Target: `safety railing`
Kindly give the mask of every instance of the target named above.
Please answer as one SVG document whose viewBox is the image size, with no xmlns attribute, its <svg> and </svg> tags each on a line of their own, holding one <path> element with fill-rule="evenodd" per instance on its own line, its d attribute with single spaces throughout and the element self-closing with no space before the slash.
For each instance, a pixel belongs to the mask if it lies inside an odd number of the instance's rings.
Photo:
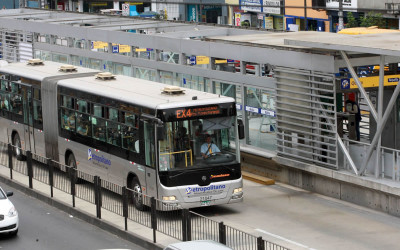
<svg viewBox="0 0 400 250">
<path fill-rule="evenodd" d="M 0 143 L 0 167 L 9 168 L 10 179 L 13 179 L 13 171 L 28 177 L 29 188 L 34 189 L 33 180 L 49 185 L 52 198 L 54 195 L 53 188 L 71 195 L 72 199 L 72 206 L 75 207 L 75 199 L 77 198 L 96 205 L 96 217 L 101 219 L 103 209 L 123 217 L 125 221 L 125 230 L 128 230 L 128 220 L 133 221 L 153 230 L 153 241 L 156 242 L 156 231 L 182 241 L 199 240 L 213 240 L 224 244 L 234 249 L 246 249 L 267 250 L 271 249 L 284 250 L 288 248 L 263 240 L 263 238 L 252 235 L 201 215 L 187 209 L 180 209 L 168 203 L 168 201 L 159 200 L 132 189 L 111 182 L 89 174 L 72 167 L 33 154 L 29 151 L 23 151 L 23 157 L 17 157 L 15 148 L 9 144 Z"/>
</svg>

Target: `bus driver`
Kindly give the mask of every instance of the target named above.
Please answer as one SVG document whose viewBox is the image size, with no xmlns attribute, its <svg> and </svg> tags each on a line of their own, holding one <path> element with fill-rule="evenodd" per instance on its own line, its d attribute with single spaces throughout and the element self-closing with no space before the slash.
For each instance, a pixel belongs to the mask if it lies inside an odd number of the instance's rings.
<svg viewBox="0 0 400 250">
<path fill-rule="evenodd" d="M 201 147 L 201 154 L 204 159 L 205 159 L 212 155 L 212 154 L 219 153 L 220 153 L 220 151 L 217 145 L 212 142 L 211 137 L 208 133 L 206 136 L 206 141 Z"/>
</svg>

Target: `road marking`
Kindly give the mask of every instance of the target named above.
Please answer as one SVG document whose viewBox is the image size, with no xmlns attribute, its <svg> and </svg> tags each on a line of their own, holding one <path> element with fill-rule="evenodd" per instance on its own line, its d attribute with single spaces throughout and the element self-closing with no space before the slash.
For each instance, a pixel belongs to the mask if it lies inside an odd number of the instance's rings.
<svg viewBox="0 0 400 250">
<path fill-rule="evenodd" d="M 255 229 L 255 230 L 268 235 L 279 239 L 290 243 L 306 249 L 313 250 L 317 250 L 313 248 L 311 248 L 309 247 L 300 243 L 298 243 L 294 241 L 287 239 L 278 235 L 273 234 L 261 229 Z"/>
</svg>

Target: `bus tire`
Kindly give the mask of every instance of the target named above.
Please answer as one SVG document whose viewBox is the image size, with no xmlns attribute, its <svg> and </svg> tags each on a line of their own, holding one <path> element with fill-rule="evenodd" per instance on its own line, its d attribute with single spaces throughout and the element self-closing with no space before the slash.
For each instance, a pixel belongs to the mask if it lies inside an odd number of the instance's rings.
<svg viewBox="0 0 400 250">
<path fill-rule="evenodd" d="M 143 198 L 141 186 L 139 181 L 136 177 L 132 179 L 132 184 L 131 186 L 133 190 L 134 191 L 132 196 L 134 205 L 139 211 L 143 211 L 144 209 Z"/>
<path fill-rule="evenodd" d="M 67 160 L 67 164 L 66 165 L 76 170 L 77 168 L 76 160 L 73 153 L 70 153 L 68 156 Z M 83 181 L 81 178 L 77 177 L 76 182 L 76 184 L 80 184 L 84 182 Z M 69 172 L 69 167 L 68 170 L 67 172 Z"/>
<path fill-rule="evenodd" d="M 15 133 L 12 139 L 13 151 L 15 157 L 20 161 L 24 160 L 24 156 L 22 152 L 21 143 L 21 141 L 18 133 Z"/>
</svg>

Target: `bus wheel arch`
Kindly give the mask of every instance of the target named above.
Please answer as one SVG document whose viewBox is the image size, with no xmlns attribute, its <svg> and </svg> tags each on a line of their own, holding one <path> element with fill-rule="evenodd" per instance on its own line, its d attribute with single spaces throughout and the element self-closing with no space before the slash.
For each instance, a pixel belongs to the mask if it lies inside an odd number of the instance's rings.
<svg viewBox="0 0 400 250">
<path fill-rule="evenodd" d="M 76 168 L 76 160 L 74 155 L 72 151 L 68 149 L 67 149 L 65 153 L 65 165 L 70 166 L 69 164 L 72 163 L 74 163 L 73 167 Z M 75 162 L 72 162 L 73 161 Z"/>
<path fill-rule="evenodd" d="M 133 203 L 137 210 L 143 211 L 144 209 L 143 194 L 141 185 L 139 179 L 136 174 L 132 173 L 129 173 L 127 179 L 127 184 L 128 188 L 134 191 L 133 193 L 129 192 L 130 193 L 129 198 L 129 200 L 133 202 Z"/>
<path fill-rule="evenodd" d="M 25 159 L 22 152 L 22 145 L 20 137 L 17 131 L 14 130 L 12 133 L 11 140 L 12 138 L 13 152 L 14 156 L 19 160 L 21 161 Z"/>
</svg>

